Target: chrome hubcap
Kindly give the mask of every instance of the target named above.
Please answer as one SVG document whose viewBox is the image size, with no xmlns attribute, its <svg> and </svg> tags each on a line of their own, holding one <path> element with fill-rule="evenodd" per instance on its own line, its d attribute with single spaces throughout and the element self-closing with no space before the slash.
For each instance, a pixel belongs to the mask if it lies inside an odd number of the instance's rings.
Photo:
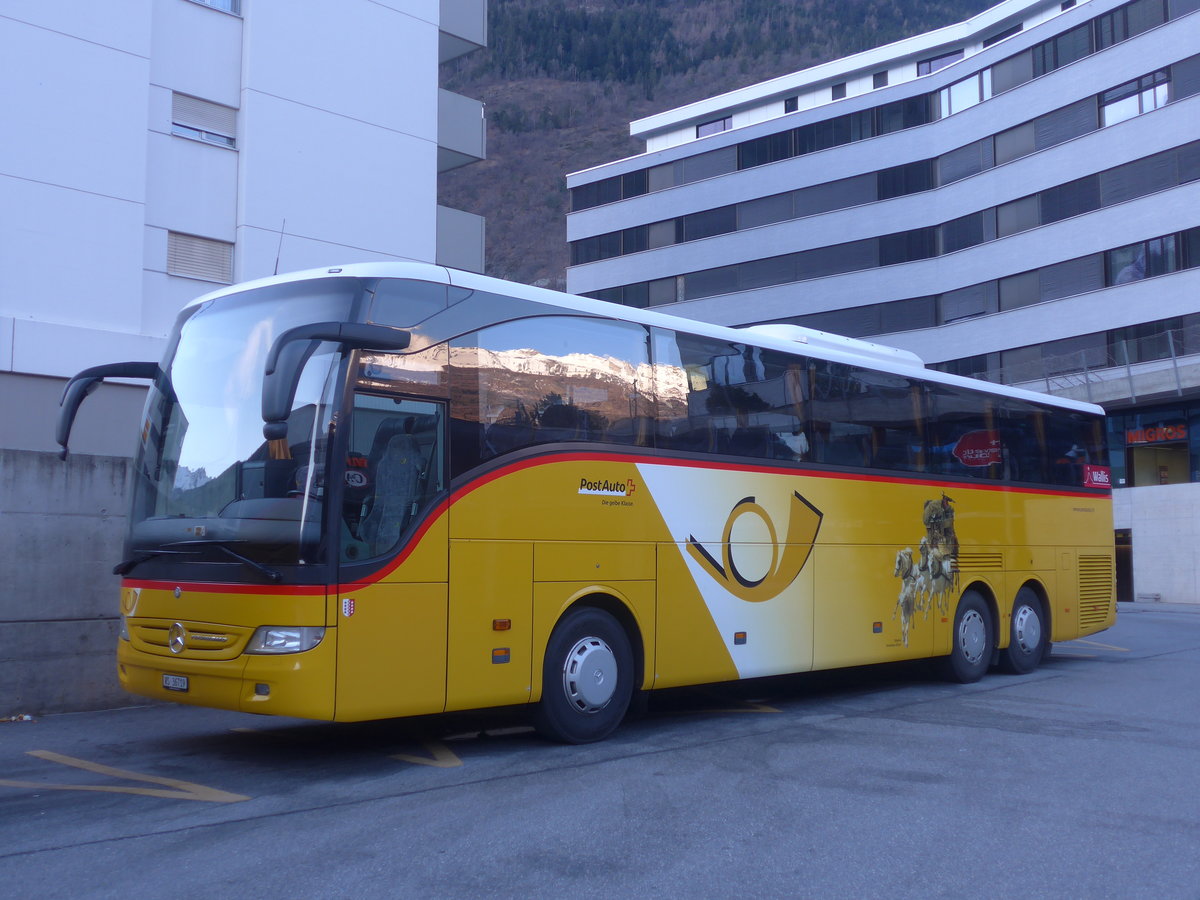
<svg viewBox="0 0 1200 900">
<path fill-rule="evenodd" d="M 957 635 L 959 648 L 966 662 L 972 665 L 976 665 L 982 660 L 987 649 L 986 644 L 987 631 L 986 624 L 977 610 L 967 610 L 960 621 Z"/>
<path fill-rule="evenodd" d="M 1013 624 L 1013 640 L 1024 654 L 1033 654 L 1040 645 L 1041 637 L 1041 626 L 1040 619 L 1034 610 L 1027 605 L 1023 605 L 1014 613 Z"/>
<path fill-rule="evenodd" d="M 567 655 L 563 671 L 563 687 L 568 700 L 578 711 L 590 714 L 600 711 L 611 701 L 617 685 L 618 669 L 614 653 L 604 641 L 596 637 L 587 637 L 578 641 Z"/>
</svg>

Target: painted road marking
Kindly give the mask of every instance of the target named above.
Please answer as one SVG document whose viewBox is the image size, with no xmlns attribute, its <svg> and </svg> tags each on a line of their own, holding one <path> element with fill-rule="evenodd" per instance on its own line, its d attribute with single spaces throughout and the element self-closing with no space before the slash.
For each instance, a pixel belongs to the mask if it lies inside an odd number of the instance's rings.
<svg viewBox="0 0 1200 900">
<path fill-rule="evenodd" d="M 736 713 L 741 714 L 745 713 L 762 714 L 780 713 L 783 711 L 762 701 L 741 701 L 740 705 L 725 707 L 700 707 L 693 709 L 666 710 L 665 715 L 680 716 L 727 714 Z"/>
<path fill-rule="evenodd" d="M 252 798 L 181 780 L 143 774 L 95 763 L 45 750 L 31 750 L 27 754 L 47 761 L 115 778 L 164 786 L 169 789 L 108 785 L 51 784 L 10 780 L 0 780 L 0 786 L 27 788 L 42 790 L 57 790 L 120 793 L 176 799 L 223 803 L 241 802 Z"/>
<path fill-rule="evenodd" d="M 429 752 L 430 756 L 423 756 L 404 754 L 393 754 L 390 758 L 413 764 L 441 768 L 450 768 L 462 766 L 464 762 L 442 742 L 430 740 L 421 742 L 423 747 Z"/>
<path fill-rule="evenodd" d="M 780 713 L 780 710 L 761 701 L 744 701 L 742 705 L 737 707 L 703 710 L 707 713 Z"/>
<path fill-rule="evenodd" d="M 413 764 L 441 768 L 450 768 L 462 766 L 464 762 L 442 742 L 430 740 L 424 740 L 419 743 L 428 751 L 429 756 L 404 754 L 389 754 L 388 758 Z M 268 737 L 279 740 L 293 740 L 295 736 L 285 736 L 270 732 L 263 732 L 250 728 L 235 728 L 230 731 L 242 734 L 248 734 L 260 737 Z M 472 733 L 470 737 L 478 737 L 479 733 Z"/>
<path fill-rule="evenodd" d="M 1131 652 L 1130 649 L 1084 639 L 1076 639 L 1070 643 L 1084 645 L 1091 647 L 1118 652 Z"/>
</svg>

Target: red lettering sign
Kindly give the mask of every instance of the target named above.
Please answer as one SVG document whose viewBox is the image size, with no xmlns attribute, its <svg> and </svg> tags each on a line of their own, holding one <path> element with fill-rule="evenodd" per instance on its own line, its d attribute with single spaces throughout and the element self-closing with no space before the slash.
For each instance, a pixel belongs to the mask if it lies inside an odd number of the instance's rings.
<svg viewBox="0 0 1200 900">
<path fill-rule="evenodd" d="M 1109 467 L 1089 465 L 1084 465 L 1083 470 L 1083 485 L 1088 487 L 1111 488 L 1111 473 Z"/>
<path fill-rule="evenodd" d="M 998 433 L 990 430 L 981 430 L 964 433 L 959 439 L 952 451 L 953 455 L 965 466 L 974 467 L 980 467 L 1002 463 L 1002 452 Z"/>
<path fill-rule="evenodd" d="M 1156 426 L 1127 430 L 1127 444 L 1150 443 L 1187 440 L 1187 425 Z"/>
</svg>

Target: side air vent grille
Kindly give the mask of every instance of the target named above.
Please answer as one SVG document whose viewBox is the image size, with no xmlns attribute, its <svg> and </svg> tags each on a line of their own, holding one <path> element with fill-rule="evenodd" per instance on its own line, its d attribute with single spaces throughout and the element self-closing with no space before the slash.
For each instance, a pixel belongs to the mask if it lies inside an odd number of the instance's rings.
<svg viewBox="0 0 1200 900">
<path fill-rule="evenodd" d="M 961 571 L 1003 571 L 1003 554 L 999 552 L 961 552 L 957 559 L 957 568 Z"/>
<path fill-rule="evenodd" d="M 1092 556 L 1080 555 L 1078 565 L 1079 589 L 1079 620 L 1081 629 L 1102 625 L 1108 620 L 1113 600 L 1113 565 L 1112 558 L 1108 556 Z"/>
</svg>

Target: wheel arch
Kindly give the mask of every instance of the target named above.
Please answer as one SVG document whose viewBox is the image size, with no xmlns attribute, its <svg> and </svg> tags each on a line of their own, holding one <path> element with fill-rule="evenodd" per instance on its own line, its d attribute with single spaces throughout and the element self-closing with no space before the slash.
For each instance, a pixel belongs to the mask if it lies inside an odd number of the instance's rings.
<svg viewBox="0 0 1200 900">
<path fill-rule="evenodd" d="M 593 586 L 579 592 L 563 604 L 546 633 L 546 641 L 561 621 L 574 610 L 582 608 L 598 609 L 612 616 L 622 628 L 629 640 L 634 662 L 634 692 L 642 690 L 646 669 L 646 650 L 643 630 L 630 603 L 619 591 L 609 587 Z M 543 663 L 544 647 L 543 643 L 543 654 L 536 654 L 535 658 L 539 671 Z M 541 685 L 540 671 L 533 678 L 533 685 Z"/>
<path fill-rule="evenodd" d="M 1050 600 L 1049 591 L 1041 580 L 1035 577 L 1030 577 L 1023 581 L 1018 587 L 1012 598 L 1013 604 L 1021 590 L 1028 588 L 1033 592 L 1039 601 L 1047 635 L 1053 634 L 1053 618 Z"/>
<path fill-rule="evenodd" d="M 1000 629 L 1000 612 L 995 589 L 985 580 L 974 580 L 964 586 L 959 599 L 969 591 L 974 591 L 983 599 L 991 618 L 993 644 L 992 649 L 993 658 L 998 652 L 1001 640 Z"/>
</svg>

